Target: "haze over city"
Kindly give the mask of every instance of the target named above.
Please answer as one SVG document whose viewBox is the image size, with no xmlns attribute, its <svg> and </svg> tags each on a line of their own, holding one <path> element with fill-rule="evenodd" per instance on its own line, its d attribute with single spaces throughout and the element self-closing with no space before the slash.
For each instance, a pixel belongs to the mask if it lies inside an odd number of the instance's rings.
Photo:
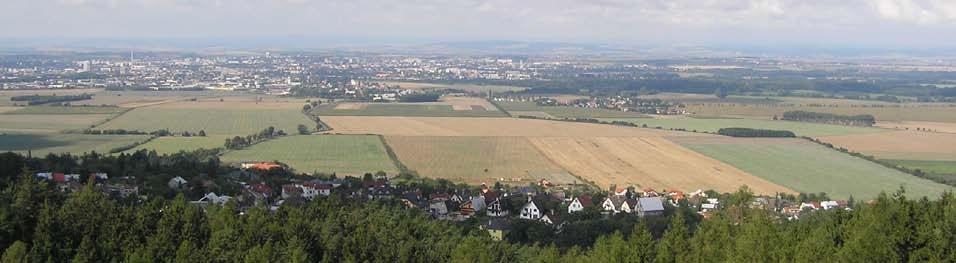
<svg viewBox="0 0 956 263">
<path fill-rule="evenodd" d="M 842 46 L 917 49 L 948 47 L 956 38 L 956 2 L 940 0 L 859 0 L 837 1 L 753 0 L 710 1 L 612 0 L 530 0 L 526 1 L 482 0 L 353 1 L 267 0 L 196 0 L 11 0 L 4 3 L 5 14 L 0 21 L 7 26 L 0 30 L 0 37 L 11 43 L 33 39 L 256 39 L 277 46 L 290 45 L 288 39 L 324 45 L 330 42 L 387 44 L 490 40 L 546 41 L 640 45 Z"/>
</svg>

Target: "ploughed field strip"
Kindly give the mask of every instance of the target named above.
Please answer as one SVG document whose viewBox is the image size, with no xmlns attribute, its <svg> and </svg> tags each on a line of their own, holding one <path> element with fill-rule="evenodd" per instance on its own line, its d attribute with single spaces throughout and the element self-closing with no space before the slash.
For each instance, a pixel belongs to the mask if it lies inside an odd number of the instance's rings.
<svg viewBox="0 0 956 263">
<path fill-rule="evenodd" d="M 643 187 L 689 191 L 700 189 L 712 189 L 722 192 L 733 192 L 742 185 L 748 185 L 754 192 L 767 194 L 780 193 L 793 193 L 790 189 L 751 175 L 734 167 L 682 147 L 661 137 L 534 137 L 529 140 L 549 158 L 574 174 L 603 186 L 614 184 L 622 186 L 632 185 Z"/>
<path fill-rule="evenodd" d="M 515 184 L 525 185 L 541 179 L 546 179 L 553 183 L 566 184 L 581 182 L 562 168 L 545 157 L 524 137 L 481 137 L 387 136 L 386 141 L 404 165 L 424 176 L 435 178 L 442 178 L 476 184 L 484 183 L 493 184 L 496 180 Z"/>
<path fill-rule="evenodd" d="M 943 160 L 956 161 L 956 134 L 931 132 L 911 131 L 896 131 L 884 133 L 835 136 L 822 137 L 820 140 L 855 152 L 859 152 L 882 159 L 923 160 Z"/>
<path fill-rule="evenodd" d="M 905 187 L 910 195 L 936 197 L 944 191 L 954 189 L 948 186 L 897 171 L 872 162 L 830 149 L 811 142 L 799 139 L 762 139 L 717 137 L 673 137 L 672 140 L 690 149 L 739 168 L 748 173 L 800 192 L 825 192 L 833 198 L 845 199 L 851 196 L 862 199 L 868 199 L 877 196 L 881 191 L 894 192 L 901 186 Z"/>
</svg>

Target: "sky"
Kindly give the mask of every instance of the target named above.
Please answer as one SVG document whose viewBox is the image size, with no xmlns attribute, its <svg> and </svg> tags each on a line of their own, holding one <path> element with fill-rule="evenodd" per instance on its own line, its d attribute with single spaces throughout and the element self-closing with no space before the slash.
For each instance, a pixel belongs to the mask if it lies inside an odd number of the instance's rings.
<svg viewBox="0 0 956 263">
<path fill-rule="evenodd" d="M 32 0 L 0 0 L 4 11 L 0 19 L 0 38 L 175 38 L 179 39 L 235 37 L 258 38 L 281 37 L 312 37 L 390 40 L 451 41 L 501 40 L 631 44 L 638 45 L 835 45 L 928 48 L 941 47 L 956 47 L 956 0 L 33 0 Z"/>
</svg>

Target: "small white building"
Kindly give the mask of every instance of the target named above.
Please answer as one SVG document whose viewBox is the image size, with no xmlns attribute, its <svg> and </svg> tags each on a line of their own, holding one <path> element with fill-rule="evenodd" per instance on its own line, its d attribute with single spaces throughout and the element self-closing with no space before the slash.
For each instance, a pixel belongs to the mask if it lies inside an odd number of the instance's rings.
<svg viewBox="0 0 956 263">
<path fill-rule="evenodd" d="M 520 215 L 520 218 L 525 219 L 532 220 L 536 220 L 540 219 L 542 214 L 540 209 L 538 207 L 533 200 L 529 200 L 529 202 L 522 207 Z"/>
</svg>

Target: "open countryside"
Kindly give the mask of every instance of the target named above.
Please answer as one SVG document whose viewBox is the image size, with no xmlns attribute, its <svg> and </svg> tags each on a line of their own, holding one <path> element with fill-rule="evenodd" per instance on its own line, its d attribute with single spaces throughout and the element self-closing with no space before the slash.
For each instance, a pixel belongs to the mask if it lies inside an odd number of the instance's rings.
<svg viewBox="0 0 956 263">
<path fill-rule="evenodd" d="M 930 181 L 887 168 L 877 164 L 809 142 L 797 139 L 754 139 L 732 138 L 698 138 L 684 137 L 673 139 L 683 146 L 739 168 L 751 174 L 797 191 L 807 193 L 824 192 L 834 198 L 870 198 L 887 189 L 903 186 L 914 196 L 924 196 L 935 197 L 944 191 L 951 190 L 952 187 Z"/>
<path fill-rule="evenodd" d="M 274 139 L 253 145 L 245 149 L 229 151 L 221 157 L 223 161 L 235 163 L 248 162 L 269 162 L 277 160 L 287 164 L 299 172 L 308 173 L 318 172 L 327 174 L 360 175 L 365 173 L 383 171 L 390 174 L 395 174 L 399 172 L 397 168 L 389 157 L 379 136 L 367 135 L 298 135 Z"/>
</svg>

